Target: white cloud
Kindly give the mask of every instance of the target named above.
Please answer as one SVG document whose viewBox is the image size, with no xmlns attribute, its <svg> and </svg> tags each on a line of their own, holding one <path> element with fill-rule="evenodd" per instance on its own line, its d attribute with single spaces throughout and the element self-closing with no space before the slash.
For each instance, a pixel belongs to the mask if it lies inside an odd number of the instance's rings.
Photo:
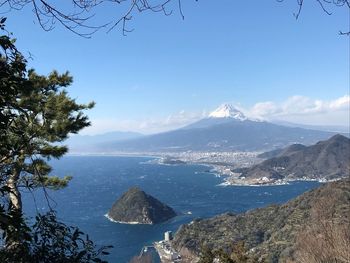
<svg viewBox="0 0 350 263">
<path fill-rule="evenodd" d="M 270 101 L 256 103 L 251 109 L 246 109 L 246 113 L 251 117 L 269 120 L 273 120 L 277 119 L 281 120 L 297 122 L 305 124 L 334 125 L 342 125 L 349 126 L 350 96 L 346 95 L 332 100 L 324 100 L 314 99 L 303 96 L 291 96 L 281 103 L 278 103 Z"/>
<path fill-rule="evenodd" d="M 248 111 L 248 115 L 250 115 L 254 117 L 258 117 L 269 116 L 275 114 L 276 114 L 280 111 L 276 104 L 274 102 L 268 101 L 266 102 L 261 102 L 257 103 L 249 110 Z"/>
<path fill-rule="evenodd" d="M 346 95 L 330 102 L 329 105 L 330 108 L 336 110 L 349 110 L 350 100 L 350 96 L 348 95 Z"/>
</svg>

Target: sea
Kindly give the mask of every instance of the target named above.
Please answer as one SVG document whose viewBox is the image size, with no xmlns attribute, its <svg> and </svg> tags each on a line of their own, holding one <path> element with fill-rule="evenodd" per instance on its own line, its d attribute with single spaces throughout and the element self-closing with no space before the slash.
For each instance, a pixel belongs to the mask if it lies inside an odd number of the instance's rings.
<svg viewBox="0 0 350 263">
<path fill-rule="evenodd" d="M 42 213 L 48 210 L 48 202 L 53 209 L 57 211 L 58 218 L 67 224 L 78 227 L 92 239 L 97 246 L 112 245 L 113 249 L 109 249 L 110 255 L 102 258 L 113 263 L 124 263 L 140 253 L 143 246 L 152 245 L 152 242 L 162 240 L 166 231 L 175 231 L 183 224 L 191 222 L 194 218 L 206 218 L 227 212 L 240 213 L 254 208 L 283 203 L 305 192 L 318 186 L 319 182 L 311 182 L 301 181 L 279 186 L 221 186 L 224 178 L 208 172 L 208 167 L 203 165 L 164 165 L 149 161 L 155 158 L 146 157 L 90 156 L 67 156 L 58 160 L 49 161 L 53 168 L 52 175 L 62 176 L 69 175 L 74 177 L 65 189 L 54 191 L 48 191 L 49 198 L 45 198 L 42 189 L 38 189 L 33 192 L 23 192 L 23 203 L 24 209 L 29 221 L 37 212 Z M 108 220 L 105 215 L 116 200 L 132 186 L 138 186 L 146 192 L 175 209 L 179 215 L 167 222 L 156 225 L 134 225 L 114 223 Z"/>
</svg>

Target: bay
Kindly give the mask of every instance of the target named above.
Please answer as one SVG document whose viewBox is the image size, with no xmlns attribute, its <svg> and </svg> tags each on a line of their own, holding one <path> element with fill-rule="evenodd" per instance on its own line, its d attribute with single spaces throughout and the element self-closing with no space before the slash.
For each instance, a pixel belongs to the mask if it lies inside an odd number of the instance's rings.
<svg viewBox="0 0 350 263">
<path fill-rule="evenodd" d="M 208 167 L 200 165 L 172 165 L 174 166 L 147 163 L 153 158 L 142 157 L 89 156 L 67 156 L 59 160 L 50 161 L 53 168 L 52 175 L 60 176 L 70 175 L 74 178 L 65 189 L 48 192 L 51 206 L 58 212 L 58 217 L 67 224 L 77 226 L 83 231 L 98 245 L 114 245 L 110 255 L 104 259 L 110 262 L 121 263 L 128 262 L 133 256 L 138 254 L 144 245 L 150 245 L 154 241 L 163 240 L 163 233 L 169 230 L 175 232 L 181 224 L 188 223 L 195 218 L 205 218 L 227 212 L 239 213 L 255 208 L 273 204 L 283 203 L 306 191 L 318 186 L 319 182 L 294 182 L 288 185 L 256 187 L 244 186 L 218 186 L 224 179 L 207 172 Z M 113 223 L 104 216 L 112 205 L 120 195 L 133 186 L 138 186 L 148 193 L 175 209 L 180 215 L 169 221 L 158 225 L 133 225 Z M 34 216 L 36 212 L 44 213 L 48 208 L 48 204 L 42 190 L 38 189 L 33 194 L 27 192 L 23 193 L 25 211 L 27 215 Z"/>
</svg>

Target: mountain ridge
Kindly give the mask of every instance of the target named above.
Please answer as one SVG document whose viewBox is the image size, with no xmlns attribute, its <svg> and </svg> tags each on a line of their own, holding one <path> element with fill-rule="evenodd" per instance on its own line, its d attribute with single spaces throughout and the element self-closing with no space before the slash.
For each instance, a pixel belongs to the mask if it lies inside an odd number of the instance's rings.
<svg viewBox="0 0 350 263">
<path fill-rule="evenodd" d="M 233 106 L 228 104 L 222 104 L 205 118 L 178 129 L 160 133 L 148 135 L 132 134 L 120 139 L 107 139 L 101 135 L 99 141 L 90 140 L 96 137 L 73 137 L 67 141 L 71 153 L 81 152 L 96 153 L 104 153 L 108 154 L 113 153 L 158 152 L 204 151 L 210 152 L 221 151 L 268 151 L 284 147 L 296 143 L 309 145 L 330 137 L 336 133 L 293 127 L 289 127 L 276 124 L 265 121 L 249 118 L 242 112 Z M 74 144 L 74 138 L 80 139 L 80 142 Z"/>
<path fill-rule="evenodd" d="M 339 179 L 346 176 L 350 176 L 350 139 L 342 135 L 337 134 L 326 140 L 317 142 L 316 144 L 309 146 L 299 145 L 301 144 L 292 145 L 278 152 L 275 152 L 275 156 L 251 167 L 242 169 L 237 172 L 241 172 L 240 178 L 249 179 L 258 179 L 264 177 L 270 180 L 287 179 L 300 179 L 307 178 L 310 180 L 314 179 L 329 180 Z"/>
<path fill-rule="evenodd" d="M 287 146 L 294 143 L 309 144 L 315 143 L 320 140 L 328 138 L 336 133 L 326 132 L 296 128 L 286 127 L 266 122 L 248 120 L 238 121 L 236 119 L 224 118 L 208 119 L 199 120 L 195 123 L 180 129 L 146 136 L 122 142 L 113 142 L 102 149 L 107 152 L 119 151 L 123 152 L 144 151 L 238 151 L 266 151 Z"/>
</svg>

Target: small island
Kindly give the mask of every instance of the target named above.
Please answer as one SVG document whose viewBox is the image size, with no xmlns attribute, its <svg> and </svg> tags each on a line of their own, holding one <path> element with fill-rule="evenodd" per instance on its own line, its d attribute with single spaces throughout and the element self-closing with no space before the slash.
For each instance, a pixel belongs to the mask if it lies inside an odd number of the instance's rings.
<svg viewBox="0 0 350 263">
<path fill-rule="evenodd" d="M 108 211 L 107 218 L 114 222 L 120 223 L 137 224 L 155 224 L 164 222 L 176 216 L 176 212 L 170 207 L 164 204 L 152 196 L 147 194 L 138 187 L 132 187 L 126 192 L 113 204 L 112 208 Z"/>
</svg>

